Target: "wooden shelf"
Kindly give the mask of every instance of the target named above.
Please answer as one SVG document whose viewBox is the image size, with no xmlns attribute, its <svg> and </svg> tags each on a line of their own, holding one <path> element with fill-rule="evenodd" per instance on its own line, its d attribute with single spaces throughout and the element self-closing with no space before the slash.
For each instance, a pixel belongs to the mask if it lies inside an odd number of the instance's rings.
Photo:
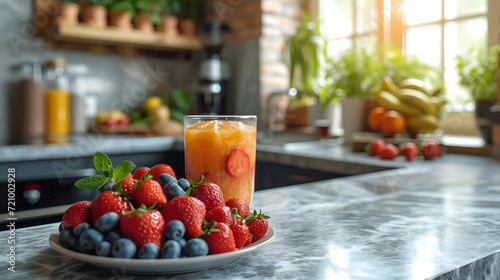
<svg viewBox="0 0 500 280">
<path fill-rule="evenodd" d="M 78 25 L 58 25 L 46 32 L 43 36 L 52 44 L 56 45 L 61 44 L 73 44 L 91 46 L 104 46 L 118 48 L 134 48 L 150 50 L 184 52 L 199 50 L 203 47 L 199 38 L 182 35 L 171 36 L 160 32 L 147 33 L 136 30 L 123 30 L 111 27 L 103 28 L 96 28 L 87 26 L 83 24 Z"/>
</svg>

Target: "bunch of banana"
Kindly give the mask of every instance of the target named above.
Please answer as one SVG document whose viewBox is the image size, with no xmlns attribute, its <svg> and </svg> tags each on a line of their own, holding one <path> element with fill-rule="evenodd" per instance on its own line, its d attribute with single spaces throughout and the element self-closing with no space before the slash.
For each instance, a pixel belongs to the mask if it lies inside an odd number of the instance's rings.
<svg viewBox="0 0 500 280">
<path fill-rule="evenodd" d="M 410 135 L 414 136 L 419 133 L 431 133 L 439 127 L 439 120 L 442 109 L 447 102 L 441 97 L 437 96 L 439 92 L 429 93 L 424 82 L 418 79 L 407 79 L 402 81 L 398 87 L 388 75 L 383 79 L 382 86 L 382 90 L 372 93 L 378 104 L 388 110 L 395 110 L 402 114 L 406 117 L 407 130 Z"/>
</svg>

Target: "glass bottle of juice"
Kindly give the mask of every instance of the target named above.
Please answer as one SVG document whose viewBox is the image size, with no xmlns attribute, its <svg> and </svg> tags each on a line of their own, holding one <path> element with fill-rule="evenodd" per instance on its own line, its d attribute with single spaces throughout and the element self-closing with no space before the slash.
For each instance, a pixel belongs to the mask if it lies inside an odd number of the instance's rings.
<svg viewBox="0 0 500 280">
<path fill-rule="evenodd" d="M 68 90 L 68 79 L 64 72 L 65 62 L 64 58 L 57 58 L 48 62 L 45 80 L 45 102 L 47 143 L 65 143 L 69 141 L 68 137 L 70 129 L 70 98 Z"/>
<path fill-rule="evenodd" d="M 256 116 L 208 116 L 184 116 L 184 123 L 185 128 L 184 137 L 186 178 L 198 182 L 203 174 L 207 181 L 216 183 L 221 187 L 226 201 L 232 198 L 238 198 L 244 200 L 250 205 L 254 190 L 254 185 L 256 150 Z"/>
</svg>

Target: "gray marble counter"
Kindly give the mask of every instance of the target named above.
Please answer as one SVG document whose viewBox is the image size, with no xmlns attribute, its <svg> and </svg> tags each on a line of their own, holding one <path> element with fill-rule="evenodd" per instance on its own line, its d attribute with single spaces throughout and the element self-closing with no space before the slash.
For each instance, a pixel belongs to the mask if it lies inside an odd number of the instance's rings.
<svg viewBox="0 0 500 280">
<path fill-rule="evenodd" d="M 500 161 L 488 158 L 448 154 L 438 160 L 412 164 L 399 169 L 255 192 L 252 208 L 261 208 L 272 217 L 269 221 L 276 233 L 276 238 L 270 245 L 221 268 L 189 274 L 169 276 L 168 279 L 500 279 Z M 49 247 L 48 236 L 59 225 L 50 224 L 16 230 L 16 273 L 5 271 L 1 279 L 165 279 L 165 276 L 139 276 L 127 274 L 126 270 L 103 270 L 61 255 Z M 0 238 L 2 253 L 0 260 L 7 271 L 8 231 L 1 231 Z"/>
</svg>

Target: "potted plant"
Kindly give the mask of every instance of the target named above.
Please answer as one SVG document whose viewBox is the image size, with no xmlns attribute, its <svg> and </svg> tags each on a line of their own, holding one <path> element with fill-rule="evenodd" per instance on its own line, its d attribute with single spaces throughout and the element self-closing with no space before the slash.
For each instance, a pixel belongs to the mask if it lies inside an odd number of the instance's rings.
<svg viewBox="0 0 500 280">
<path fill-rule="evenodd" d="M 486 143 L 492 144 L 491 131 L 492 124 L 490 120 L 490 112 L 489 108 L 494 104 L 497 98 L 498 90 L 497 82 L 498 76 L 498 53 L 500 50 L 500 46 L 491 46 L 488 53 L 480 50 L 470 50 L 467 55 L 459 55 L 455 58 L 456 64 L 456 68 L 460 81 L 460 85 L 464 86 L 468 91 L 472 100 L 476 102 L 476 108 L 475 112 L 478 129 L 481 136 Z"/>
<path fill-rule="evenodd" d="M 302 126 L 311 124 L 309 117 L 310 106 L 318 103 L 320 94 L 323 89 L 321 85 L 322 71 L 325 62 L 327 42 L 320 33 L 318 24 L 310 20 L 308 14 L 304 13 L 302 19 L 302 23 L 297 29 L 295 34 L 288 40 L 282 53 L 282 58 L 284 62 L 290 70 L 290 80 L 289 87 L 295 89 L 296 95 L 291 99 L 287 115 L 287 122 L 291 125 L 295 125 Z"/>
<path fill-rule="evenodd" d="M 117 27 L 117 28 L 125 30 L 130 30 L 132 27 L 132 19 L 135 15 L 135 8 L 133 0 L 112 0 L 108 8 L 110 13 L 109 24 L 111 26 Z"/>
<path fill-rule="evenodd" d="M 108 12 L 107 7 L 111 2 L 111 0 L 88 0 L 83 8 L 83 22 L 87 25 L 92 27 L 101 28 L 105 28 L 107 25 L 107 16 Z"/>
<path fill-rule="evenodd" d="M 199 0 L 183 0 L 182 3 L 182 16 L 179 22 L 179 29 L 181 34 L 194 37 L 196 34 L 196 19 L 198 18 L 200 9 L 201 9 L 200 5 L 201 5 Z"/>
<path fill-rule="evenodd" d="M 77 25 L 78 23 L 78 16 L 80 8 L 80 7 L 76 2 L 78 1 L 74 0 L 61 0 L 59 4 L 59 10 L 56 22 L 59 24 Z"/>
<path fill-rule="evenodd" d="M 168 35 L 177 35 L 179 32 L 178 26 L 179 22 L 179 17 L 182 7 L 182 0 L 162 0 L 162 11 L 160 23 L 160 31 Z"/>
<path fill-rule="evenodd" d="M 162 5 L 162 0 L 136 0 L 135 5 L 137 13 L 135 20 L 135 28 L 142 31 L 147 32 L 154 32 L 154 24 L 157 24 L 159 21 L 159 15 L 161 11 Z"/>
</svg>

